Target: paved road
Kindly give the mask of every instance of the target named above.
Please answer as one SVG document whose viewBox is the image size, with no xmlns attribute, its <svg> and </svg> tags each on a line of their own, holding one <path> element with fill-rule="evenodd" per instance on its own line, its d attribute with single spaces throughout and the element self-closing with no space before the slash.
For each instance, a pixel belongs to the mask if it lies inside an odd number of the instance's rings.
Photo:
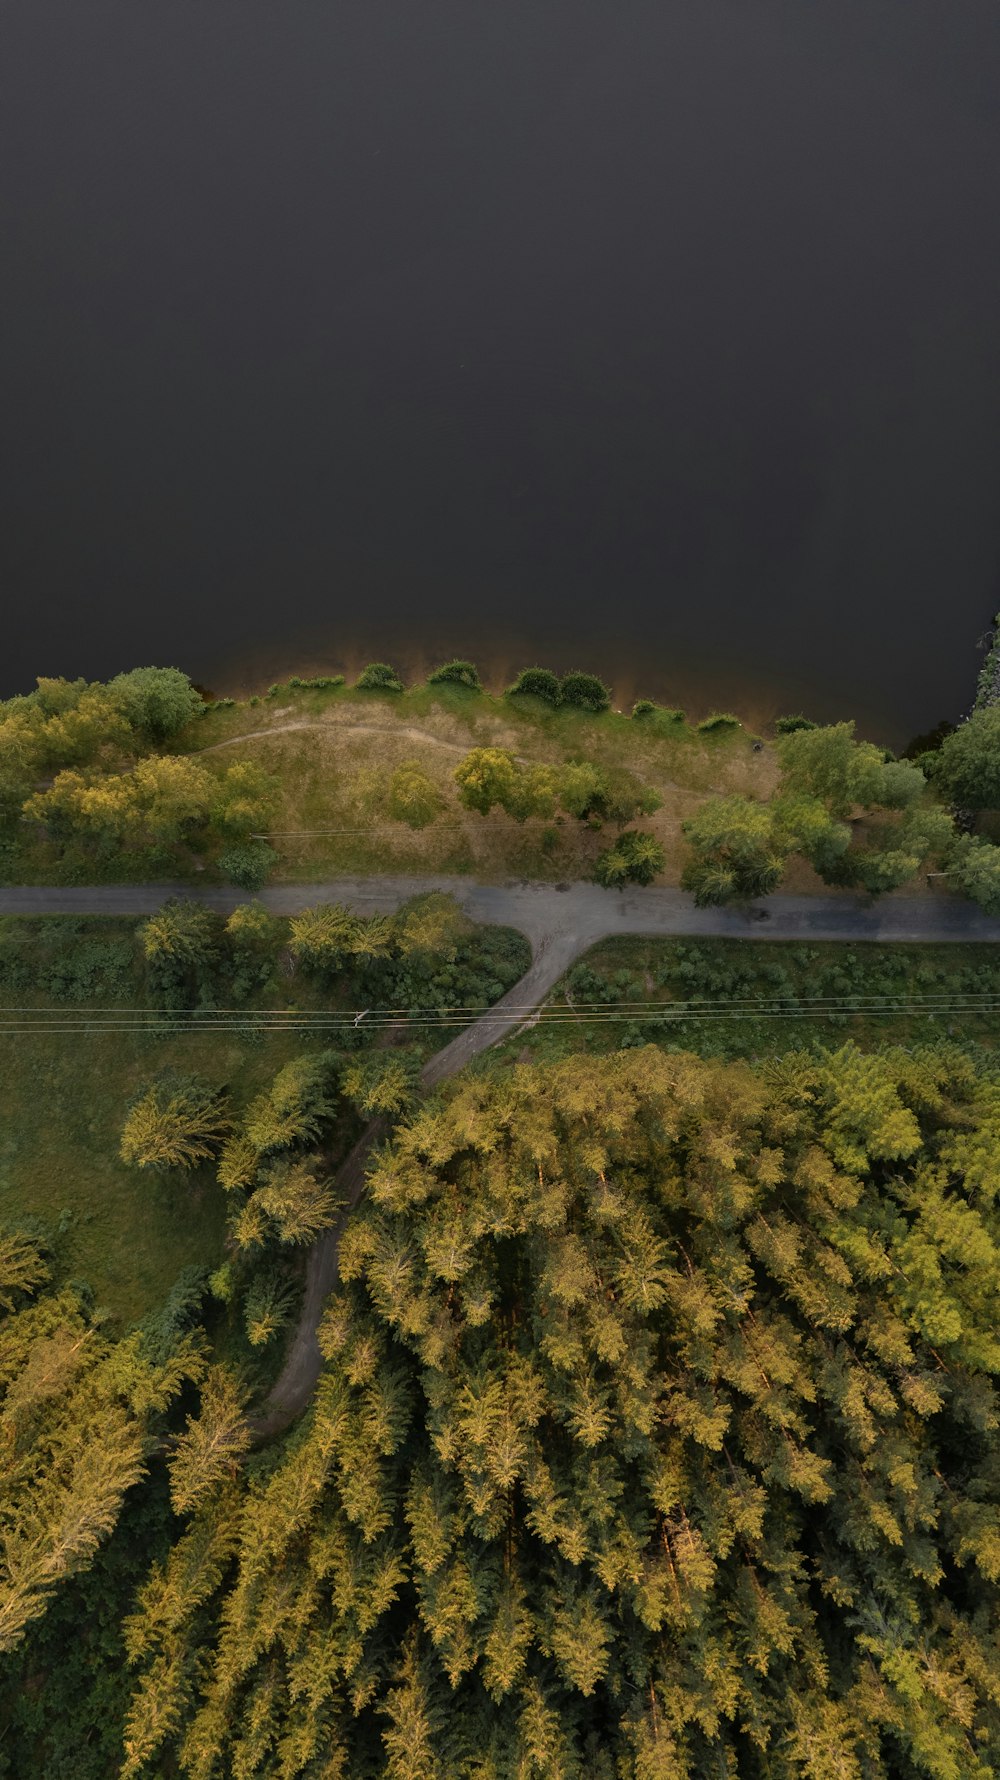
<svg viewBox="0 0 1000 1780">
<path fill-rule="evenodd" d="M 941 893 L 889 897 L 873 903 L 850 896 L 774 896 L 751 907 L 698 910 L 681 891 L 653 888 L 611 892 L 586 882 L 559 886 L 526 884 L 481 885 L 464 878 L 385 877 L 273 886 L 260 896 L 273 913 L 290 914 L 322 901 L 339 902 L 362 914 L 388 911 L 423 890 L 450 892 L 473 920 L 515 926 L 531 940 L 533 958 L 528 971 L 502 1000 L 435 1054 L 422 1071 L 423 1086 L 430 1087 L 457 1073 L 471 1058 L 519 1028 L 497 1015 L 512 1007 L 530 1016 L 577 957 L 600 939 L 615 935 L 735 937 L 758 940 L 912 941 L 1000 941 L 1000 920 L 988 918 L 972 905 Z M 336 1284 L 339 1239 L 345 1220 L 362 1195 L 370 1153 L 388 1132 L 384 1120 L 369 1126 L 339 1171 L 336 1187 L 345 1207 L 337 1224 L 319 1238 L 308 1254 L 302 1312 L 284 1366 L 261 1415 L 252 1424 L 261 1440 L 284 1429 L 309 1402 L 323 1364 L 315 1334 L 324 1303 Z M 171 896 L 194 896 L 224 912 L 247 898 L 236 890 L 175 884 L 141 886 L 0 888 L 0 914 L 142 915 L 152 913 Z"/>
<path fill-rule="evenodd" d="M 797 896 L 777 894 L 749 908 L 697 909 L 683 891 L 656 888 L 610 891 L 585 882 L 561 886 L 520 883 L 482 885 L 463 877 L 415 877 L 391 876 L 276 885 L 263 890 L 260 899 L 273 913 L 290 914 L 321 901 L 342 902 L 360 914 L 391 910 L 410 896 L 433 889 L 450 892 L 473 919 L 511 924 L 526 933 L 536 950 L 556 943 L 570 958 L 605 936 L 616 934 L 729 936 L 746 938 L 914 941 L 1000 940 L 1000 920 L 987 917 L 973 905 L 940 892 L 890 896 L 873 903 L 850 895 Z M 246 892 L 215 886 L 164 884 L 59 888 L 22 886 L 0 888 L 0 914 L 142 915 L 152 913 L 172 896 L 194 897 L 224 912 L 247 900 Z"/>
</svg>

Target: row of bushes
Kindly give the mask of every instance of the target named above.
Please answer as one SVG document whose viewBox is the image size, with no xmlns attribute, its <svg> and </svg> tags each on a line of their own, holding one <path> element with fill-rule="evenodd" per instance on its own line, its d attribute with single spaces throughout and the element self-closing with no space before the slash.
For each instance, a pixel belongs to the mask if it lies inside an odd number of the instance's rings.
<svg viewBox="0 0 1000 1780">
<path fill-rule="evenodd" d="M 598 714 L 611 708 L 611 689 L 597 676 L 575 670 L 560 677 L 551 670 L 537 666 L 523 669 L 504 695 L 511 698 L 529 697 L 540 700 L 554 708 L 567 707 Z M 477 666 L 470 661 L 456 658 L 435 669 L 427 678 L 427 685 L 457 685 L 476 692 L 484 689 Z M 388 662 L 371 662 L 361 671 L 354 685 L 357 690 L 399 694 L 407 689 L 398 671 Z M 676 707 L 663 706 L 650 699 L 639 699 L 633 706 L 631 716 L 637 720 L 653 720 L 668 724 L 683 724 L 686 712 Z M 730 712 L 713 712 L 694 727 L 701 734 L 717 733 L 742 727 L 740 719 Z M 286 684 L 291 689 L 334 689 L 346 684 L 343 674 L 305 679 L 294 675 Z M 814 725 L 804 717 L 794 716 L 777 720 L 778 732 Z M 206 705 L 206 710 L 215 710 L 232 705 L 233 699 L 217 699 Z M 283 689 L 279 682 L 269 687 L 266 698 L 277 698 Z"/>
</svg>

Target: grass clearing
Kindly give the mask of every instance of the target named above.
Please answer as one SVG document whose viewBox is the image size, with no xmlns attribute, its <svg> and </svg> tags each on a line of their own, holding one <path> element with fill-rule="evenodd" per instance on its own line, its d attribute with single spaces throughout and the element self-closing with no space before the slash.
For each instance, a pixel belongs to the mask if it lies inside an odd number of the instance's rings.
<svg viewBox="0 0 1000 1780">
<path fill-rule="evenodd" d="M 573 1011 L 596 1004 L 593 1015 L 562 1024 L 543 1018 L 534 1028 L 512 1040 L 501 1054 L 505 1060 L 547 1060 L 581 1050 L 606 1052 L 651 1041 L 706 1056 L 755 1058 L 820 1045 L 837 1047 L 850 1039 L 866 1050 L 887 1042 L 913 1046 L 947 1040 L 996 1049 L 1000 1040 L 1000 949 L 989 945 L 955 944 L 926 945 L 667 940 L 626 938 L 603 941 L 580 960 L 554 990 L 548 1007 Z M 717 1004 L 708 1015 L 683 1017 L 681 1004 L 695 1000 Z M 842 1000 L 843 1011 L 810 1010 L 807 999 L 820 996 Z M 995 1011 L 960 1005 L 976 994 L 995 997 Z M 935 1011 L 916 1012 L 902 1004 L 918 997 L 936 998 Z M 850 1004 L 875 997 L 886 1011 L 852 1010 Z"/>
<path fill-rule="evenodd" d="M 129 1101 L 140 1088 L 164 1068 L 199 1073 L 214 1082 L 231 1084 L 234 1105 L 243 1105 L 304 1042 L 292 1035 L 270 1034 L 263 1037 L 191 1032 L 181 1035 L 37 1032 L 0 1038 L 0 1222 L 38 1221 L 55 1241 L 60 1269 L 90 1284 L 99 1303 L 122 1328 L 161 1303 L 183 1267 L 193 1264 L 215 1267 L 223 1258 L 226 1198 L 210 1166 L 185 1173 L 159 1174 L 127 1168 L 118 1158 L 119 1135 Z"/>
<path fill-rule="evenodd" d="M 239 758 L 250 758 L 281 778 L 282 802 L 274 830 L 341 830 L 331 834 L 279 833 L 273 843 L 281 855 L 276 877 L 303 880 L 335 874 L 386 871 L 467 873 L 488 881 L 517 875 L 551 881 L 588 875 L 608 835 L 568 818 L 519 824 L 497 812 L 485 819 L 461 808 L 453 779 L 455 767 L 471 747 L 506 747 L 523 759 L 552 765 L 583 758 L 609 768 L 626 767 L 658 792 L 663 804 L 653 817 L 639 819 L 663 842 L 669 859 L 664 881 L 677 882 L 681 866 L 680 824 L 707 795 L 735 790 L 768 797 L 778 777 L 776 758 L 769 746 L 754 752 L 754 737 L 739 727 L 701 735 L 686 722 L 657 716 L 637 721 L 613 711 L 595 715 L 573 709 L 554 709 L 536 697 L 509 699 L 453 686 L 421 687 L 399 694 L 283 687 L 274 696 L 209 712 L 189 728 L 178 744 L 224 766 Z M 388 784 L 395 767 L 416 760 L 446 800 L 441 817 L 419 832 L 387 815 Z"/>
</svg>

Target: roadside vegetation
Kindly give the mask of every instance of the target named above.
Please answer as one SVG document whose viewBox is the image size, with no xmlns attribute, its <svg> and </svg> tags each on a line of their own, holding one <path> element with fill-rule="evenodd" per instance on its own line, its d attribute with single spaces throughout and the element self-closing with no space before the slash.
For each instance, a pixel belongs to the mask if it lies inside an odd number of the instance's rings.
<svg viewBox="0 0 1000 1780">
<path fill-rule="evenodd" d="M 993 944 L 892 945 L 630 938 L 604 940 L 580 959 L 553 991 L 538 1023 L 477 1066 L 483 1070 L 508 1068 L 515 1059 L 550 1060 L 578 1052 L 615 1051 L 651 1043 L 712 1058 L 754 1059 L 853 1043 L 865 1051 L 888 1045 L 925 1046 L 944 1041 L 987 1053 L 1000 1045 L 1000 958 Z"/>
</svg>

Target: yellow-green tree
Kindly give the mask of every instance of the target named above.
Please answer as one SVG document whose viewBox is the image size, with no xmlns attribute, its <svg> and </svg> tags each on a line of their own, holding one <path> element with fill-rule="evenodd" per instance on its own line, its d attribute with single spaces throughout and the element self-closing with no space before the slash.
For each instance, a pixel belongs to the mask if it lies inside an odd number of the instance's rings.
<svg viewBox="0 0 1000 1780">
<path fill-rule="evenodd" d="M 393 772 L 389 784 L 387 807 L 388 813 L 393 820 L 404 822 L 414 829 L 422 829 L 432 823 L 444 807 L 444 800 L 438 788 L 417 761 L 405 761 Z"/>
<path fill-rule="evenodd" d="M 216 1156 L 231 1125 L 221 1093 L 196 1077 L 165 1077 L 150 1085 L 131 1106 L 123 1127 L 120 1142 L 120 1156 L 128 1165 L 156 1170 L 189 1169 Z"/>
</svg>

